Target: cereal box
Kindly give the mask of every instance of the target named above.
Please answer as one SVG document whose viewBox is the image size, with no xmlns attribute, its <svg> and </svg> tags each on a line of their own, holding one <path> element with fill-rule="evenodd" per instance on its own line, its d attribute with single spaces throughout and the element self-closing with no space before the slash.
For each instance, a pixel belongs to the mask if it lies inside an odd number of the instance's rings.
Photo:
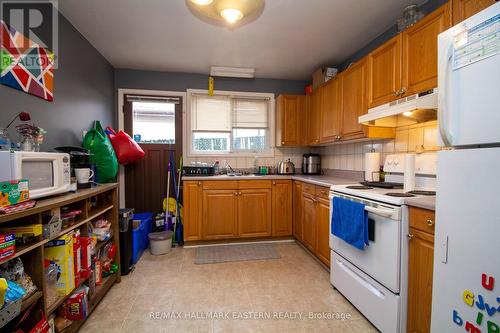
<svg viewBox="0 0 500 333">
<path fill-rule="evenodd" d="M 19 203 L 24 202 L 29 200 L 29 191 L 28 180 L 14 180 L 8 181 L 0 182 L 0 207 L 11 206 Z"/>
<path fill-rule="evenodd" d="M 74 260 L 73 243 L 73 233 L 71 232 L 64 235 L 59 238 L 49 242 L 45 246 L 44 254 L 46 260 L 55 262 L 58 266 L 61 272 L 56 284 L 57 290 L 61 296 L 65 296 L 72 292 L 75 287 L 74 267 L 73 258 Z"/>
</svg>

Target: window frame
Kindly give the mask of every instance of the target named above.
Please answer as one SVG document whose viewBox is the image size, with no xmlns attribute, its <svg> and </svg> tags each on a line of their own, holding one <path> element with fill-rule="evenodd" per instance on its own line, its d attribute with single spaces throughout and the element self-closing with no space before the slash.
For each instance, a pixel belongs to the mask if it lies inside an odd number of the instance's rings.
<svg viewBox="0 0 500 333">
<path fill-rule="evenodd" d="M 257 155 L 260 157 L 274 157 L 275 139 L 275 97 L 273 93 L 242 92 L 215 90 L 213 95 L 241 98 L 265 98 L 269 99 L 268 118 L 268 130 L 269 134 L 266 141 L 267 150 L 255 150 L 251 151 L 243 150 L 234 150 L 233 141 L 233 130 L 236 128 L 232 126 L 229 132 L 230 137 L 229 148 L 229 152 L 206 152 L 194 151 L 193 146 L 193 138 L 192 119 L 193 109 L 192 105 L 193 99 L 193 95 L 200 94 L 204 94 L 208 95 L 208 90 L 196 89 L 187 89 L 187 101 L 185 129 L 184 133 L 185 137 L 186 149 L 188 157 L 224 157 L 228 158 L 233 157 L 254 157 Z"/>
</svg>

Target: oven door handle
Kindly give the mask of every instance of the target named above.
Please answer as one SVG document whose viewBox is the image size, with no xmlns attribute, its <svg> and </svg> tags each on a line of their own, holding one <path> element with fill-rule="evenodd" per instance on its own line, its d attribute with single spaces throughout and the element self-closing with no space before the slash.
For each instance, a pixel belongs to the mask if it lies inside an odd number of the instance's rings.
<svg viewBox="0 0 500 333">
<path fill-rule="evenodd" d="M 381 216 L 391 218 L 394 212 L 394 211 L 390 209 L 386 209 L 376 208 L 369 206 L 365 206 L 365 211 Z"/>
</svg>

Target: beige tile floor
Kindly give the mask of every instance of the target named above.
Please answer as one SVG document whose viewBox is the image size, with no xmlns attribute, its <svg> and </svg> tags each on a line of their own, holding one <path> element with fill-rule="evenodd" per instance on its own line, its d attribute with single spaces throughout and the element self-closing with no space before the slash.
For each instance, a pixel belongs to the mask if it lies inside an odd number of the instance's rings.
<svg viewBox="0 0 500 333">
<path fill-rule="evenodd" d="M 132 274 L 122 278 L 122 282 L 112 288 L 79 332 L 274 332 L 378 332 L 339 292 L 332 288 L 329 282 L 329 273 L 302 248 L 294 243 L 276 243 L 282 259 L 199 265 L 194 264 L 195 249 L 191 248 L 185 249 L 179 248 L 164 256 L 155 256 L 145 253 Z M 184 314 L 197 312 L 199 315 L 217 312 L 229 314 L 229 319 L 171 319 L 151 319 L 152 312 Z M 299 312 L 306 318 L 300 319 L 242 319 L 237 317 L 251 314 L 272 316 L 280 312 L 291 315 L 295 312 Z M 343 313 L 351 317 L 348 319 L 308 319 L 309 312 L 318 313 Z"/>
</svg>

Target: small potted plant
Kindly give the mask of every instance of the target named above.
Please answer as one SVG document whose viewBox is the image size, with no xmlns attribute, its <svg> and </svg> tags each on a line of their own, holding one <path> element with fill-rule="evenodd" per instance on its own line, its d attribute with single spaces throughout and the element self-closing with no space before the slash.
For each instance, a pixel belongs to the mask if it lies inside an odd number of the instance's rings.
<svg viewBox="0 0 500 333">
<path fill-rule="evenodd" d="M 26 112 L 19 112 L 21 113 L 17 114 L 7 126 L 3 128 L 0 128 L 0 150 L 10 150 L 11 148 L 11 143 L 10 139 L 8 135 L 8 131 L 9 127 L 19 118 L 22 121 L 27 121 L 31 120 L 30 114 Z"/>
</svg>

